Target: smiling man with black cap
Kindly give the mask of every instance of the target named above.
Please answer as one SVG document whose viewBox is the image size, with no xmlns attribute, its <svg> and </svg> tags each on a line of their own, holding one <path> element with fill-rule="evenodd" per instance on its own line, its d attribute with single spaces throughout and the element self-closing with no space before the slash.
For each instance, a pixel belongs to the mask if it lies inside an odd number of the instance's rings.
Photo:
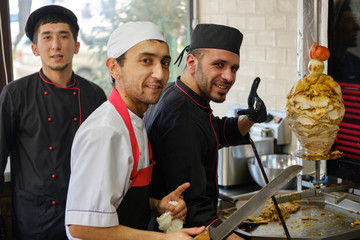
<svg viewBox="0 0 360 240">
<path fill-rule="evenodd" d="M 55 5 L 47 5 L 36 10 L 29 16 L 25 30 L 26 34 L 33 43 L 31 47 L 34 55 L 40 56 L 42 67 L 40 71 L 12 82 L 5 87 L 0 96 L 0 166 L 2 178 L 9 154 L 11 166 L 11 183 L 13 191 L 12 226 L 15 237 L 19 240 L 41 240 L 45 239 L 60 240 L 67 239 L 64 225 L 65 207 L 70 171 L 70 151 L 73 138 L 77 130 L 84 120 L 100 105 L 107 99 L 103 90 L 93 83 L 73 73 L 72 68 L 73 55 L 78 53 L 80 47 L 77 38 L 79 28 L 76 16 L 69 10 L 63 7 Z"/>
<path fill-rule="evenodd" d="M 178 58 L 180 62 L 185 51 L 189 53 L 186 59 L 186 68 L 182 74 L 175 83 L 169 83 L 162 94 L 158 103 L 149 107 L 144 119 L 149 138 L 152 144 L 154 157 L 157 161 L 153 173 L 152 189 L 153 197 L 158 198 L 174 187 L 183 182 L 190 182 L 191 186 L 183 195 L 188 208 L 188 212 L 185 222 L 186 227 L 205 225 L 217 226 L 220 222 L 217 213 L 218 194 L 217 181 L 217 159 L 218 149 L 229 145 L 248 144 L 248 131 L 255 122 L 263 122 L 266 118 L 266 108 L 263 102 L 256 93 L 260 78 L 255 80 L 249 96 L 249 103 L 257 102 L 257 107 L 250 104 L 248 111 L 249 115 L 235 118 L 220 118 L 213 116 L 209 101 L 223 102 L 236 79 L 236 74 L 240 64 L 240 47 L 244 36 L 239 30 L 227 26 L 212 24 L 198 24 L 192 33 L 190 45 L 185 48 Z M 238 239 L 238 235 L 232 234 L 231 238 Z"/>
</svg>

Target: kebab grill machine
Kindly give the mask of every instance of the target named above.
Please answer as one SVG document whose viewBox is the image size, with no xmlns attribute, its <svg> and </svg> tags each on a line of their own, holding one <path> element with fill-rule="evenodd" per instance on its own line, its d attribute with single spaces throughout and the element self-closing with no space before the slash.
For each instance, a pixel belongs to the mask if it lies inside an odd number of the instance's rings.
<svg viewBox="0 0 360 240">
<path fill-rule="evenodd" d="M 360 141 L 351 141 L 355 139 L 351 136 L 343 137 L 349 130 L 349 116 L 344 116 L 345 108 L 341 92 L 347 93 L 346 85 L 334 81 L 331 76 L 323 74 L 323 63 L 329 56 L 322 53 L 326 48 L 314 44 L 310 52 L 309 75 L 298 81 L 287 96 L 288 100 L 286 118 L 287 122 L 299 141 L 299 148 L 290 153 L 303 161 L 308 161 L 314 165 L 315 177 L 302 176 L 301 188 L 296 191 L 281 191 L 276 197 L 278 205 L 295 202 L 300 205 L 299 209 L 286 216 L 286 225 L 292 239 L 348 239 L 352 240 L 360 239 L 360 186 L 359 161 L 354 158 L 359 158 L 356 152 Z M 269 221 L 259 223 L 248 221 L 244 221 L 236 232 L 245 239 L 290 239 L 285 235 L 283 226 L 277 221 L 273 222 Z M 230 212 L 232 208 L 239 209 L 252 195 L 237 197 L 230 208 L 223 208 Z M 255 217 L 260 216 L 265 207 L 263 204 L 253 215 Z M 321 178 L 321 163 L 326 164 L 326 174 Z M 352 87 L 351 92 L 360 95 L 360 84 L 357 90 Z M 226 216 L 222 210 L 220 216 Z"/>
</svg>

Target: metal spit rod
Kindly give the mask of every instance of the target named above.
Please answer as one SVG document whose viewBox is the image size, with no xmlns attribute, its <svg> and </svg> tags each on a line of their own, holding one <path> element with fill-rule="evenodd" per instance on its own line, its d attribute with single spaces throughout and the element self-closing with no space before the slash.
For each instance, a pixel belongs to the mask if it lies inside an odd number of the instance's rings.
<svg viewBox="0 0 360 240">
<path fill-rule="evenodd" d="M 253 141 L 249 135 L 249 140 L 253 150 L 259 166 L 263 176 L 266 184 L 270 183 L 269 182 L 268 178 L 265 171 L 255 145 Z M 272 196 L 272 200 L 277 211 L 279 218 L 281 222 L 286 235 L 288 240 L 291 240 L 291 237 L 280 209 L 279 207 L 276 199 L 275 196 Z"/>
<path fill-rule="evenodd" d="M 297 200 L 305 199 L 313 197 L 320 196 L 324 195 L 324 193 L 328 193 L 342 191 L 343 191 L 354 187 L 358 185 L 355 183 L 342 183 L 344 184 L 339 184 L 334 186 L 330 186 L 322 188 L 316 189 L 318 188 L 310 188 L 301 192 L 292 193 L 286 194 L 280 195 L 282 196 L 277 197 L 277 201 L 280 203 Z M 356 197 L 351 197 L 352 199 L 350 200 L 356 200 L 360 199 L 355 196 Z M 347 195 L 346 199 L 347 197 L 349 200 L 351 195 Z M 342 201 L 338 201 L 339 204 Z"/>
</svg>

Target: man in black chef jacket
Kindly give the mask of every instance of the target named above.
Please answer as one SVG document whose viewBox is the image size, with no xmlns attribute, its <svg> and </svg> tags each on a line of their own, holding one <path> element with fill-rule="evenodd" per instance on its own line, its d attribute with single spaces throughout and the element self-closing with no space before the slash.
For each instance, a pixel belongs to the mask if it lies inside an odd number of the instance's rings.
<svg viewBox="0 0 360 240">
<path fill-rule="evenodd" d="M 185 222 L 186 227 L 206 225 L 216 226 L 221 223 L 216 213 L 218 200 L 217 173 L 218 149 L 227 146 L 248 143 L 248 131 L 255 122 L 263 122 L 266 118 L 266 108 L 263 102 L 256 93 L 260 79 L 255 80 L 249 96 L 249 116 L 243 115 L 237 118 L 221 118 L 213 116 L 210 104 L 210 100 L 219 103 L 224 101 L 228 92 L 235 81 L 236 73 L 239 68 L 239 51 L 243 36 L 237 29 L 227 26 L 211 24 L 199 24 L 193 31 L 190 45 L 184 49 L 189 53 L 186 59 L 187 66 L 176 82 L 169 83 L 162 94 L 158 104 L 150 106 L 146 113 L 144 119 L 149 138 L 152 145 L 154 157 L 157 161 L 153 172 L 152 189 L 153 197 L 158 198 L 163 196 L 171 189 L 183 182 L 190 182 L 191 186 L 183 195 L 187 206 L 188 212 Z M 255 110 L 253 103 L 256 99 L 257 105 Z M 231 238 L 239 238 L 232 233 Z M 182 58 L 184 50 L 178 59 Z"/>
<path fill-rule="evenodd" d="M 106 96 L 102 89 L 93 83 L 75 74 L 72 70 L 72 61 L 74 54 L 78 53 L 80 45 L 77 41 L 79 27 L 76 16 L 69 10 L 60 6 L 50 5 L 38 9 L 29 16 L 25 30 L 26 34 L 33 42 L 31 47 L 34 55 L 40 56 L 42 67 L 40 71 L 12 82 L 3 89 L 0 96 L 0 139 L 1 143 L 0 154 L 1 184 L 4 184 L 4 172 L 8 157 L 10 154 L 11 170 L 11 182 L 13 190 L 12 209 L 13 232 L 17 239 L 27 239 L 31 240 L 44 239 L 67 239 L 64 227 L 64 217 L 67 192 L 70 173 L 70 150 L 75 133 L 83 121 L 100 105 L 106 100 Z"/>
</svg>

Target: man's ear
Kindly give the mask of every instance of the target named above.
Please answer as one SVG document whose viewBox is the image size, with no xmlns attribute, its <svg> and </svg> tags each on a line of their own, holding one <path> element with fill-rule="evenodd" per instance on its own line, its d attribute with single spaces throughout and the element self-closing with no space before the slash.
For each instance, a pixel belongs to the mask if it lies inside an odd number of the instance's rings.
<svg viewBox="0 0 360 240">
<path fill-rule="evenodd" d="M 117 62 L 115 58 L 108 58 L 106 62 L 106 67 L 107 65 L 108 70 L 111 75 L 115 80 L 119 79 L 121 75 L 120 72 L 120 67 Z"/>
<path fill-rule="evenodd" d="M 32 51 L 35 56 L 39 56 L 40 54 L 39 55 L 38 50 L 36 44 L 32 43 L 31 47 Z"/>
<path fill-rule="evenodd" d="M 188 56 L 186 58 L 186 66 L 191 74 L 195 74 L 196 66 L 198 61 L 197 61 L 196 57 L 192 54 L 188 54 Z"/>
<path fill-rule="evenodd" d="M 78 54 L 80 47 L 80 42 L 78 42 L 76 43 L 75 52 L 73 53 Z"/>
</svg>

